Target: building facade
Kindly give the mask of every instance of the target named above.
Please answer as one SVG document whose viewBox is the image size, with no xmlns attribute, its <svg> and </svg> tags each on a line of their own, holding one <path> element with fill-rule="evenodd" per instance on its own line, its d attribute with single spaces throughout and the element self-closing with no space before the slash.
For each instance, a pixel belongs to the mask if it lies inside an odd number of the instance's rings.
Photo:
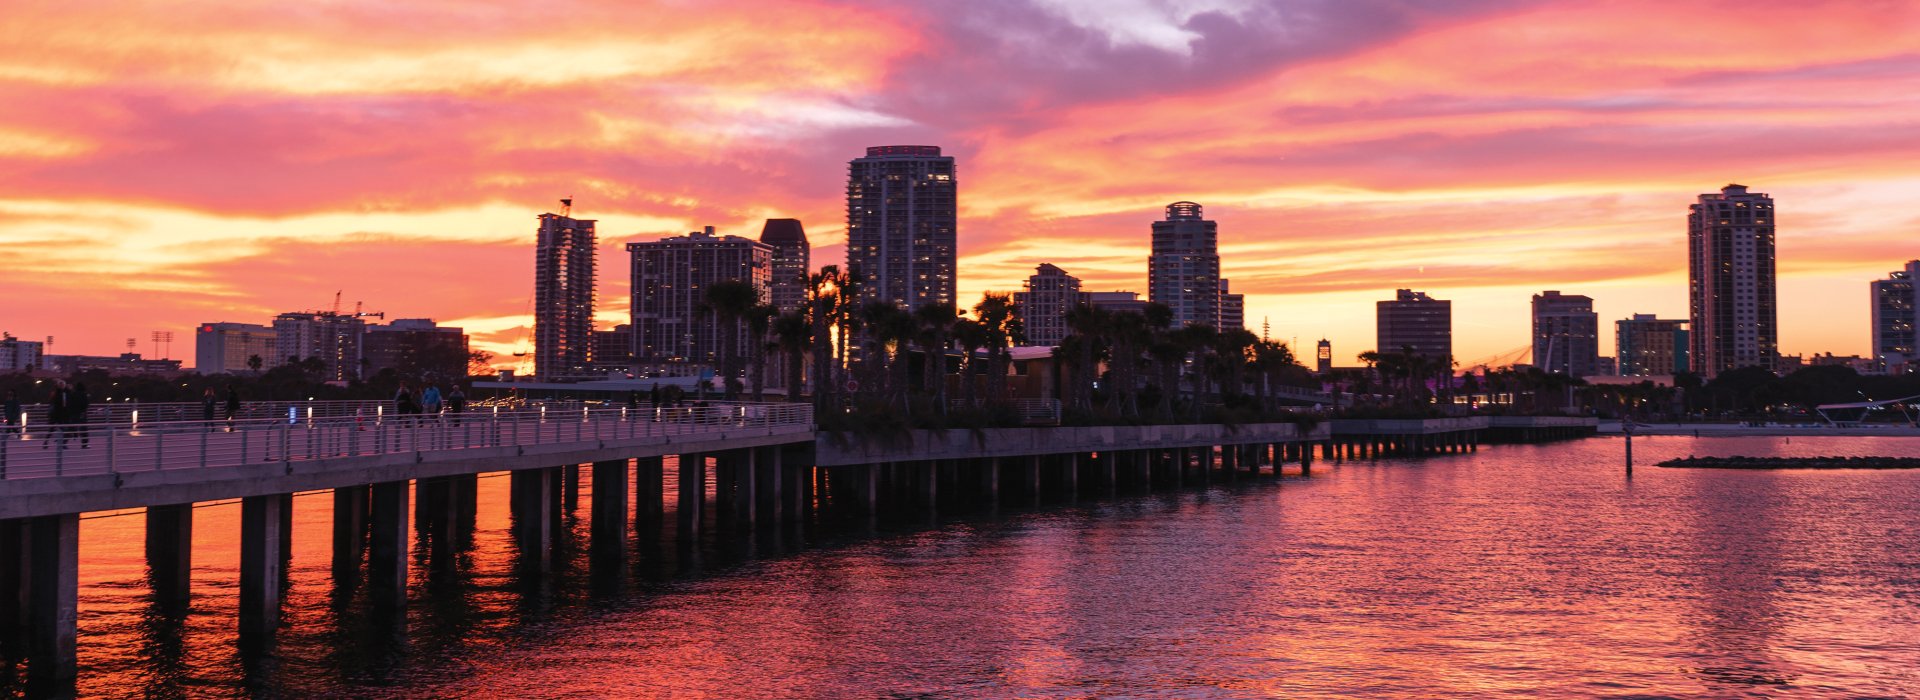
<svg viewBox="0 0 1920 700">
<path fill-rule="evenodd" d="M 1316 372 L 1320 374 L 1325 374 L 1329 372 L 1333 369 L 1333 356 L 1330 340 L 1324 338 L 1318 341 L 1316 351 Z"/>
<path fill-rule="evenodd" d="M 546 380 L 586 376 L 591 362 L 591 335 L 595 307 L 596 221 L 575 219 L 567 215 L 546 213 L 540 215 L 537 233 L 534 312 L 535 360 L 535 377 Z"/>
<path fill-rule="evenodd" d="M 1235 330 L 1243 330 L 1245 326 L 1245 318 L 1244 295 L 1236 293 L 1229 293 L 1229 281 L 1223 278 L 1220 282 L 1220 299 L 1219 304 L 1220 312 L 1220 320 L 1217 328 L 1222 331 Z"/>
<path fill-rule="evenodd" d="M 370 378 L 390 369 L 403 378 L 433 381 L 452 381 L 468 375 L 469 338 L 460 327 L 441 327 L 430 319 L 396 319 L 388 325 L 367 325 L 363 349 L 365 376 Z"/>
<path fill-rule="evenodd" d="M 631 322 L 635 361 L 641 364 L 718 364 L 722 343 L 733 342 L 737 357 L 746 357 L 748 339 L 744 324 L 724 329 L 706 309 L 706 290 L 718 282 L 734 280 L 748 281 L 758 291 L 760 303 L 770 303 L 773 248 L 765 243 L 738 236 L 715 234 L 712 226 L 687 235 L 629 244 L 632 283 Z"/>
<path fill-rule="evenodd" d="M 1880 372 L 1904 367 L 1916 355 L 1915 312 L 1915 280 L 1920 274 L 1920 260 L 1906 262 L 1905 269 L 1891 272 L 1887 279 L 1872 281 L 1871 286 L 1871 336 L 1873 361 Z"/>
<path fill-rule="evenodd" d="M 1183 201 L 1166 206 L 1164 220 L 1153 222 L 1149 274 L 1148 301 L 1166 305 L 1172 310 L 1174 328 L 1195 324 L 1221 328 L 1221 285 L 1216 222 L 1204 219 L 1202 205 Z"/>
<path fill-rule="evenodd" d="M 1773 200 L 1766 194 L 1749 192 L 1746 186 L 1731 183 L 1716 194 L 1703 194 L 1689 207 L 1689 240 L 1691 363 L 1695 371 L 1710 379 L 1722 371 L 1751 366 L 1775 370 L 1778 348 L 1775 258 L 1775 216 Z"/>
<path fill-rule="evenodd" d="M 1110 291 L 1108 292 L 1087 292 L 1082 294 L 1082 302 L 1095 309 L 1111 313 L 1144 313 L 1148 302 L 1139 298 L 1139 293 L 1130 291 Z"/>
<path fill-rule="evenodd" d="M 1014 303 L 1018 306 L 1025 333 L 1023 345 L 1040 347 L 1057 346 L 1069 333 L 1066 317 L 1069 311 L 1084 303 L 1079 280 L 1055 265 L 1044 263 L 1036 267 L 1036 273 L 1028 278 L 1024 290 L 1013 294 Z"/>
<path fill-rule="evenodd" d="M 318 359 L 324 367 L 322 378 L 326 381 L 348 381 L 363 378 L 363 344 L 366 324 L 362 317 L 331 312 L 290 312 L 276 316 L 272 328 L 275 335 L 275 355 L 266 367 L 288 364 L 297 359 Z"/>
<path fill-rule="evenodd" d="M 1688 321 L 1675 319 L 1660 319 L 1652 314 L 1634 314 L 1631 318 L 1616 321 L 1616 359 L 1618 376 L 1668 376 L 1691 370 Z"/>
<path fill-rule="evenodd" d="M 254 372 L 252 358 L 259 357 L 261 370 L 284 363 L 286 357 L 278 353 L 275 331 L 270 326 L 242 323 L 217 322 L 201 324 L 197 327 L 195 337 L 195 372 L 202 374 L 234 374 Z"/>
<path fill-rule="evenodd" d="M 172 377 L 182 374 L 181 361 L 169 359 L 147 359 L 136 353 L 125 353 L 115 356 L 61 355 L 47 355 L 42 358 L 42 370 L 64 375 L 96 371 L 115 376 L 151 376 Z"/>
<path fill-rule="evenodd" d="M 1591 298 L 1583 295 L 1565 295 L 1558 291 L 1549 290 L 1532 297 L 1532 338 L 1534 366 L 1548 372 L 1577 377 L 1600 375 L 1598 365 L 1598 315 L 1593 311 Z"/>
<path fill-rule="evenodd" d="M 1451 301 L 1431 298 L 1424 292 L 1402 289 L 1396 291 L 1396 299 L 1377 302 L 1377 317 L 1376 350 L 1384 354 L 1407 351 L 1435 360 L 1450 362 L 1452 358 L 1451 335 Z"/>
<path fill-rule="evenodd" d="M 957 304 L 957 184 L 954 158 L 942 156 L 939 146 L 884 146 L 867 148 L 866 156 L 850 161 L 847 194 L 847 272 L 858 280 L 860 301 L 883 300 L 911 309 L 930 304 Z"/>
<path fill-rule="evenodd" d="M 768 219 L 759 240 L 772 248 L 771 269 L 771 303 L 782 313 L 798 310 L 806 306 L 808 278 L 811 271 L 810 258 L 810 246 L 801 222 L 796 219 Z"/>
<path fill-rule="evenodd" d="M 36 370 L 41 367 L 44 353 L 44 344 L 40 341 L 27 341 L 16 338 L 10 334 L 0 334 L 0 372 L 23 372 Z"/>
</svg>

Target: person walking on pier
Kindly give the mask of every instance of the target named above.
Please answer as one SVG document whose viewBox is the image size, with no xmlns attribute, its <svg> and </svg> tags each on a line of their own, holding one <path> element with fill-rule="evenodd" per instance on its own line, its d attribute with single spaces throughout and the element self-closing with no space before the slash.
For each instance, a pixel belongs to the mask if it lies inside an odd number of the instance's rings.
<svg viewBox="0 0 1920 700">
<path fill-rule="evenodd" d="M 426 385 L 422 392 L 421 400 L 423 412 L 430 417 L 436 417 L 442 410 L 442 397 L 437 385 L 431 383 Z"/>
<path fill-rule="evenodd" d="M 67 442 L 66 424 L 71 401 L 71 392 L 64 380 L 55 380 L 47 402 L 48 407 L 47 416 L 48 427 L 45 440 L 41 447 L 45 449 L 57 442 L 57 447 L 64 448 Z"/>
<path fill-rule="evenodd" d="M 24 432 L 25 414 L 24 407 L 20 402 L 16 391 L 8 390 L 5 396 L 4 408 L 0 408 L 0 426 L 5 428 L 0 433 L 0 439 L 11 437 Z"/>
<path fill-rule="evenodd" d="M 216 413 L 218 405 L 218 400 L 213 387 L 209 386 L 203 390 L 202 401 L 201 399 L 203 420 L 208 425 L 208 431 L 212 432 L 212 424 L 216 417 Z"/>
<path fill-rule="evenodd" d="M 401 382 L 394 397 L 396 414 L 403 425 L 410 421 L 408 417 L 417 412 L 417 406 L 412 390 L 408 384 Z"/>
<path fill-rule="evenodd" d="M 69 402 L 68 417 L 68 430 L 77 432 L 83 449 L 90 448 L 90 434 L 87 427 L 90 404 L 90 397 L 83 382 L 76 382 L 72 390 Z"/>
<path fill-rule="evenodd" d="M 466 409 L 467 399 L 459 384 L 451 384 L 450 390 L 446 398 L 448 412 L 453 414 L 453 421 L 457 426 L 460 422 L 460 418 Z"/>
<path fill-rule="evenodd" d="M 225 419 L 228 425 L 228 432 L 234 431 L 234 423 L 242 408 L 241 401 L 235 385 L 229 383 L 225 406 Z"/>
</svg>

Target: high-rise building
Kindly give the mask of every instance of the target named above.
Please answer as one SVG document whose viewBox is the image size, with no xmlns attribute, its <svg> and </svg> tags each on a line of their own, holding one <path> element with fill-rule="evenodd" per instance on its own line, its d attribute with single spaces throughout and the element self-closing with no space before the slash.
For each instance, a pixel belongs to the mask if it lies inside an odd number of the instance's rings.
<svg viewBox="0 0 1920 700">
<path fill-rule="evenodd" d="M 1316 359 L 1316 372 L 1323 374 L 1330 372 L 1333 367 L 1333 359 L 1331 343 L 1328 339 L 1323 338 L 1317 342 Z"/>
<path fill-rule="evenodd" d="M 286 358 L 278 353 L 275 330 L 268 326 L 256 324 L 218 322 L 204 323 L 197 327 L 195 338 L 195 372 L 201 374 L 242 373 L 253 372 L 251 359 L 258 356 L 262 370 L 284 363 Z"/>
<path fill-rule="evenodd" d="M 1095 309 L 1115 313 L 1143 313 L 1149 302 L 1140 299 L 1138 292 L 1126 291 L 1111 291 L 1109 292 L 1087 292 L 1082 294 L 1082 302 Z"/>
<path fill-rule="evenodd" d="M 1616 353 L 1617 371 L 1620 376 L 1666 376 L 1690 370 L 1690 345 L 1688 321 L 1675 319 L 1659 319 L 1653 314 L 1635 314 L 1630 318 L 1616 321 Z"/>
<path fill-rule="evenodd" d="M 1018 306 L 1025 333 L 1024 345 L 1038 347 L 1057 346 L 1069 333 L 1066 320 L 1067 312 L 1083 303 L 1079 280 L 1053 264 L 1044 263 L 1036 267 L 1036 273 L 1027 280 L 1024 290 L 1013 294 L 1013 301 Z"/>
<path fill-rule="evenodd" d="M 396 319 L 388 325 L 367 325 L 362 353 L 367 378 L 391 370 L 404 379 L 435 381 L 452 381 L 468 376 L 469 338 L 461 328 L 439 326 L 430 319 Z"/>
<path fill-rule="evenodd" d="M 571 200 L 562 200 L 565 214 L 546 213 L 539 216 L 540 223 L 537 231 L 534 324 L 536 377 L 547 380 L 588 375 L 591 361 L 591 335 L 595 305 L 596 221 L 570 218 Z"/>
<path fill-rule="evenodd" d="M 733 342 L 737 357 L 746 357 L 748 339 L 744 324 L 724 329 L 706 309 L 707 290 L 716 283 L 733 280 L 747 281 L 758 291 L 761 304 L 770 301 L 773 248 L 765 243 L 740 236 L 716 235 L 712 226 L 688 235 L 627 244 L 632 264 L 631 322 L 635 338 L 634 353 L 637 361 L 644 364 L 689 363 L 716 365 L 723 342 Z"/>
<path fill-rule="evenodd" d="M 326 381 L 347 381 L 363 378 L 363 343 L 366 323 L 360 316 L 326 312 L 291 312 L 277 315 L 272 326 L 275 337 L 275 355 L 266 366 L 288 364 L 295 360 L 318 359 L 324 366 L 322 375 Z"/>
<path fill-rule="evenodd" d="M 1592 308 L 1592 298 L 1582 295 L 1564 295 L 1557 291 L 1549 290 L 1532 297 L 1533 365 L 1545 371 L 1575 377 L 1594 376 L 1598 374 L 1598 319 Z"/>
<path fill-rule="evenodd" d="M 847 272 L 857 277 L 861 301 L 885 300 L 910 309 L 929 304 L 957 304 L 957 190 L 955 163 L 935 146 L 884 146 L 867 148 L 866 156 L 850 161 L 847 194 Z"/>
<path fill-rule="evenodd" d="M 782 313 L 801 309 L 806 303 L 808 277 L 811 271 L 810 260 L 810 246 L 801 222 L 796 219 L 767 219 L 759 240 L 773 248 L 771 267 L 772 291 L 772 304 Z"/>
<path fill-rule="evenodd" d="M 1396 299 L 1377 302 L 1377 351 L 1383 353 L 1401 352 L 1409 349 L 1415 354 L 1444 362 L 1452 360 L 1451 335 L 1451 304 L 1449 300 L 1433 299 L 1423 292 L 1400 289 L 1396 291 Z"/>
<path fill-rule="evenodd" d="M 1217 224 L 1204 218 L 1201 204 L 1183 201 L 1166 206 L 1164 220 L 1153 222 L 1149 274 L 1149 301 L 1166 305 L 1173 311 L 1173 324 L 1175 328 L 1195 324 L 1221 328 L 1220 305 L 1221 301 L 1220 262 L 1217 250 Z"/>
<path fill-rule="evenodd" d="M 1222 279 L 1219 286 L 1220 292 L 1219 308 L 1220 318 L 1218 329 L 1223 331 L 1244 329 L 1244 295 L 1236 293 L 1229 293 L 1229 280 Z"/>
<path fill-rule="evenodd" d="M 1690 313 L 1692 350 L 1690 359 L 1695 371 L 1709 379 L 1726 370 L 1754 366 L 1774 370 L 1778 349 L 1775 261 L 1775 216 L 1773 200 L 1766 194 L 1749 192 L 1746 186 L 1730 183 L 1717 194 L 1702 194 L 1690 207 L 1689 224 Z"/>
<path fill-rule="evenodd" d="M 45 344 L 39 341 L 25 341 L 16 338 L 9 333 L 0 334 L 0 371 L 12 372 L 32 371 L 41 368 Z"/>
<path fill-rule="evenodd" d="M 1920 278 L 1920 260 L 1906 262 L 1905 269 L 1892 272 L 1887 279 L 1871 282 L 1872 314 L 1872 339 L 1873 361 L 1881 372 L 1907 363 L 1916 356 L 1916 344 L 1920 342 L 1915 333 L 1915 280 Z"/>
</svg>

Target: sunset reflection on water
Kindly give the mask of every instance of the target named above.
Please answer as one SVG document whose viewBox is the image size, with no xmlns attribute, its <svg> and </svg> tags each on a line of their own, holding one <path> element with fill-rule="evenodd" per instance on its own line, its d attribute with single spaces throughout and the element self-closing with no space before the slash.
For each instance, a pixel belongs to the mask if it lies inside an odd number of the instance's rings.
<svg viewBox="0 0 1920 700">
<path fill-rule="evenodd" d="M 1908 695 L 1920 692 L 1920 472 L 1750 472 L 1654 469 L 1652 460 L 1690 454 L 1920 454 L 1920 440 L 1673 438 L 1636 439 L 1640 470 L 1626 479 L 1616 438 L 1424 459 L 1317 463 L 1312 477 L 959 517 L 930 528 L 831 522 L 746 542 L 720 535 L 692 550 L 674 546 L 671 532 L 633 544 L 625 578 L 596 580 L 586 558 L 587 478 L 549 578 L 517 573 L 504 478 L 482 478 L 475 545 L 447 575 L 415 563 L 405 624 L 375 618 L 362 590 L 339 593 L 331 576 L 329 497 L 297 497 L 290 587 L 277 648 L 245 654 L 235 647 L 239 505 L 213 505 L 196 511 L 192 610 L 183 616 L 160 613 L 148 602 L 140 516 L 83 520 L 80 606 L 81 695 L 112 696 L 395 696 L 960 697 L 1432 695 Z"/>
</svg>

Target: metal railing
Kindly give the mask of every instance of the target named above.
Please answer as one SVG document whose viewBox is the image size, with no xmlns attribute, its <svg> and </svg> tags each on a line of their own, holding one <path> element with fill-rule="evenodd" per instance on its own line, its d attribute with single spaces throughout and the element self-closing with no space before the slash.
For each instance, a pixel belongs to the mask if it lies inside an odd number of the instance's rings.
<svg viewBox="0 0 1920 700">
<path fill-rule="evenodd" d="M 326 459 L 483 448 L 593 442 L 657 436 L 715 433 L 738 428 L 812 426 L 813 416 L 810 404 L 780 403 L 718 403 L 672 407 L 542 407 L 525 410 L 490 410 L 455 413 L 396 415 L 384 404 L 352 416 L 297 416 L 227 421 L 131 421 L 78 425 L 35 425 L 8 427 L 0 437 L 0 479 L 38 478 L 283 463 Z"/>
</svg>

